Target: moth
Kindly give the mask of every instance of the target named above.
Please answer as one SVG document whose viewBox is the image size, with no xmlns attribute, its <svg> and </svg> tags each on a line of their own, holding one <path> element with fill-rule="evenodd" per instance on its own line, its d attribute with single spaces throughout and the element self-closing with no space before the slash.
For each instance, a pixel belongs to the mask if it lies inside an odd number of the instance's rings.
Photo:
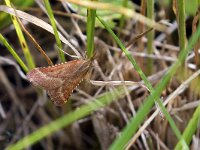
<svg viewBox="0 0 200 150">
<path fill-rule="evenodd" d="M 50 98 L 55 105 L 60 106 L 61 106 L 66 103 L 70 96 L 73 91 L 77 86 L 84 78 L 90 69 L 92 64 L 92 60 L 91 59 L 87 60 L 82 59 L 78 60 L 75 60 L 67 62 L 62 64 L 58 64 L 53 66 L 36 68 L 32 69 L 31 71 L 27 73 L 27 77 L 30 82 L 35 86 L 45 89 Z"/>
</svg>

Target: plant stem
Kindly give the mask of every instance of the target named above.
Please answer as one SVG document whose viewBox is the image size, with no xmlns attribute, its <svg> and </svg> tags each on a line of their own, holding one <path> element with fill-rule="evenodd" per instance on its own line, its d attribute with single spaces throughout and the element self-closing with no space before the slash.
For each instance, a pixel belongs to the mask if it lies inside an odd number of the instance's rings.
<svg viewBox="0 0 200 150">
<path fill-rule="evenodd" d="M 119 22 L 119 31 L 117 35 L 118 35 L 119 38 L 120 34 L 125 22 L 125 16 L 126 15 L 122 14 L 120 19 Z M 122 5 L 123 7 L 127 7 L 128 3 L 128 0 L 123 0 Z"/>
<path fill-rule="evenodd" d="M 14 58 L 20 65 L 26 73 L 27 73 L 29 69 L 28 68 L 21 59 L 15 51 L 6 40 L 2 35 L 1 33 L 0 36 L 0 40 L 5 46 L 7 48 Z"/>
<path fill-rule="evenodd" d="M 150 31 L 147 35 L 147 53 L 149 54 L 153 54 L 154 50 L 153 46 L 154 36 L 154 30 Z M 147 0 L 147 17 L 153 21 L 154 19 L 154 0 Z M 147 61 L 147 75 L 148 75 L 152 74 L 153 68 L 153 60 L 152 58 L 148 58 Z M 148 28 L 150 28 L 149 26 Z"/>
<path fill-rule="evenodd" d="M 188 145 L 189 145 L 190 141 L 191 143 L 192 138 L 198 127 L 200 122 L 200 104 L 196 109 L 194 113 L 187 126 L 182 135 L 183 135 L 183 137 Z M 179 141 L 175 148 L 175 150 L 178 150 L 183 149 L 181 141 Z"/>
<path fill-rule="evenodd" d="M 176 70 L 173 68 L 171 68 L 171 74 L 167 74 L 169 75 L 164 79 L 163 84 L 161 81 L 161 84 L 162 88 L 156 88 L 156 90 L 154 90 L 154 89 L 143 72 L 129 52 L 122 43 L 119 39 L 107 24 L 98 16 L 97 17 L 98 19 L 105 27 L 115 40 L 119 46 L 125 54 L 132 64 L 133 66 L 140 76 L 149 90 L 150 92 L 154 97 L 148 100 L 148 105 L 144 108 L 148 111 L 143 110 L 142 114 L 141 114 L 144 118 L 146 114 L 147 116 L 147 112 L 149 112 L 151 107 L 153 106 L 153 101 L 156 101 L 163 113 L 167 119 L 173 131 L 177 137 L 178 139 L 183 141 L 182 143 L 187 146 L 186 143 L 182 137 L 180 132 L 176 126 L 175 122 L 173 120 L 160 99 L 160 95 L 162 91 L 166 86 L 169 80 L 170 79 L 172 78 L 172 74 L 174 74 Z M 115 145 L 110 148 L 114 150 L 117 148 L 121 149 L 124 148 L 121 144 L 121 142 L 122 141 L 118 140 L 116 145 L 116 143 L 112 144 Z M 181 63 L 179 62 L 174 66 L 177 67 Z M 129 137 L 131 136 L 127 137 L 125 138 L 130 140 Z M 141 118 L 142 118 L 141 116 L 139 120 L 142 121 Z M 116 146 L 118 145 L 121 145 L 121 147 Z M 155 94 L 155 93 L 159 93 L 160 94 Z M 140 112 L 139 110 L 138 115 L 139 115 L 139 111 Z M 120 144 L 117 143 L 119 142 Z M 160 92 L 157 92 L 158 91 Z M 138 120 L 137 121 L 138 123 Z"/>
<path fill-rule="evenodd" d="M 90 58 L 93 56 L 94 50 L 94 38 L 95 26 L 95 22 L 96 10 L 89 8 L 87 10 L 87 57 Z M 94 1 L 98 1 L 96 0 L 91 0 Z"/>
<path fill-rule="evenodd" d="M 180 50 L 181 50 L 185 49 L 186 45 L 186 31 L 185 26 L 186 28 L 185 19 L 185 4 L 184 0 L 176 0 L 177 6 L 177 11 L 178 9 L 177 13 L 178 17 L 177 15 L 178 22 L 179 36 L 179 44 Z"/>
<path fill-rule="evenodd" d="M 17 20 L 15 16 L 11 15 L 11 18 L 16 31 L 18 37 L 20 42 L 20 44 L 22 48 L 24 55 L 25 58 L 28 66 L 30 70 L 31 69 L 35 68 L 35 63 L 29 49 L 26 41 L 22 31 L 19 24 L 18 24 Z M 6 5 L 10 7 L 12 7 L 10 2 L 9 0 L 5 0 Z"/>
<path fill-rule="evenodd" d="M 64 53 L 59 49 L 62 49 L 62 44 L 59 37 L 58 32 L 56 25 L 55 19 L 53 13 L 53 12 L 50 5 L 49 0 L 44 0 L 44 2 L 48 15 L 49 18 L 52 26 L 53 28 L 54 33 L 56 41 L 58 47 L 57 52 L 58 50 L 59 59 L 60 57 L 61 62 L 65 62 L 65 58 Z"/>
</svg>

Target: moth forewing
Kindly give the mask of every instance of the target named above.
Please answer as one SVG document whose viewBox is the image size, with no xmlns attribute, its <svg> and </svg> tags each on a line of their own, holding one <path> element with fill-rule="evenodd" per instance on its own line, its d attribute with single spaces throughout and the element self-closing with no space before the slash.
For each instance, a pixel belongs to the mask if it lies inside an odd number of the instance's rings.
<svg viewBox="0 0 200 150">
<path fill-rule="evenodd" d="M 77 86 L 83 79 L 89 70 L 92 64 L 91 60 L 73 60 L 75 61 L 70 61 L 66 63 L 60 64 L 53 66 L 46 67 L 40 68 L 36 68 L 30 71 L 27 75 L 28 80 L 36 86 L 42 87 L 43 89 L 47 90 L 47 92 L 51 99 L 55 105 L 60 106 L 67 102 L 68 99 L 73 91 Z"/>
</svg>

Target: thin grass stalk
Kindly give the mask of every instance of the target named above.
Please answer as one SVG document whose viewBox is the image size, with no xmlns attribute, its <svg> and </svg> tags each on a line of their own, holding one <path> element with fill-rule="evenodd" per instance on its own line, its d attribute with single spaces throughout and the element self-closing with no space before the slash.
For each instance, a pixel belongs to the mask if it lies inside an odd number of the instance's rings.
<svg viewBox="0 0 200 150">
<path fill-rule="evenodd" d="M 141 0 L 140 12 L 144 17 L 146 13 L 146 0 Z M 144 51 L 144 43 L 142 42 L 142 38 L 139 38 L 137 41 L 137 42 L 139 46 L 139 51 L 142 52 Z M 139 29 L 138 34 L 145 32 L 144 31 L 144 23 L 138 22 L 138 31 Z"/>
<path fill-rule="evenodd" d="M 27 31 L 20 19 L 18 18 L 16 10 L 14 9 L 16 17 L 17 20 L 21 28 L 24 32 L 29 38 L 33 43 L 37 49 L 42 55 L 46 60 L 49 65 L 53 65 L 53 63 L 50 58 L 49 58 L 41 47 L 37 42 L 33 36 L 28 32 L 28 29 Z"/>
<path fill-rule="evenodd" d="M 86 26 L 87 30 L 87 57 L 90 58 L 93 56 L 94 50 L 94 36 L 95 28 L 96 10 L 89 8 L 87 10 L 87 28 Z M 98 1 L 96 0 L 91 0 L 94 1 Z"/>
<path fill-rule="evenodd" d="M 178 2 L 177 0 L 178 13 L 179 29 L 179 42 L 180 48 L 185 46 L 186 39 L 185 22 L 185 1 L 183 0 L 179 0 Z M 189 145 L 190 141 L 191 142 L 193 135 L 197 129 L 199 125 L 200 119 L 200 104 L 195 111 L 191 119 L 188 124 L 183 133 L 183 137 L 188 145 Z M 180 141 L 179 141 L 175 148 L 175 150 L 183 149 L 183 148 Z M 199 37 L 198 38 L 199 40 Z"/>
<path fill-rule="evenodd" d="M 116 100 L 125 96 L 125 92 L 123 87 L 119 87 L 118 89 L 114 89 L 101 95 L 96 99 L 93 101 L 88 101 L 90 102 L 86 104 L 73 111 L 48 124 L 44 126 L 27 136 L 20 140 L 16 143 L 8 147 L 7 150 L 19 150 L 24 149 L 28 147 L 47 136 L 57 131 L 86 116 L 92 112 L 99 109 L 100 108 L 105 106 Z"/>
<path fill-rule="evenodd" d="M 150 31 L 147 35 L 147 53 L 151 55 L 152 54 L 154 53 L 153 40 L 154 42 L 154 30 Z M 154 0 L 147 0 L 147 17 L 153 21 L 154 21 Z M 147 71 L 146 70 L 147 74 L 148 75 L 152 74 L 153 70 L 153 59 L 151 58 L 147 58 L 147 69 L 146 67 Z M 148 28 L 150 28 L 149 26 Z"/>
<path fill-rule="evenodd" d="M 199 53 L 200 43 L 200 38 L 196 44 L 195 44 L 194 48 L 195 58 L 194 56 L 194 61 L 196 65 L 196 69 L 200 68 L 200 60 L 199 55 L 200 57 Z M 192 31 L 193 33 L 196 32 L 196 27 L 198 26 L 200 18 L 200 10 L 197 10 L 197 12 L 193 19 L 192 26 Z"/>
<path fill-rule="evenodd" d="M 178 13 L 177 11 L 177 13 L 178 17 L 177 15 L 178 23 L 179 39 L 179 44 L 180 50 L 181 50 L 185 49 L 186 45 L 186 30 L 185 17 L 186 19 L 185 14 L 185 0 L 176 0 L 177 6 Z"/>
<path fill-rule="evenodd" d="M 143 43 L 142 38 L 139 38 L 137 39 L 138 51 L 142 53 L 143 51 L 144 53 L 144 41 Z M 146 13 L 146 0 L 141 0 L 140 12 L 144 17 Z M 138 31 L 137 29 L 138 32 L 136 33 L 139 34 L 143 33 L 145 28 L 143 27 L 145 27 L 143 23 L 139 22 L 138 22 L 137 27 Z M 136 57 L 136 60 L 138 60 L 138 62 L 142 70 L 145 70 L 146 67 L 144 65 L 144 58 L 140 57 Z"/>
<path fill-rule="evenodd" d="M 4 13 L 0 13 L 0 22 L 1 22 L 0 26 L 0 30 L 2 30 L 3 29 L 11 23 L 11 20 L 8 19 L 9 14 Z M 18 0 L 13 2 L 15 3 L 14 4 L 17 6 L 23 7 L 27 7 L 33 5 L 34 4 L 34 0 L 25 0 L 27 1 L 21 0 L 22 1 Z"/>
<path fill-rule="evenodd" d="M 183 133 L 183 137 L 188 145 L 189 145 L 192 139 L 194 134 L 199 127 L 200 121 L 200 104 L 196 109 L 193 115 L 188 124 Z M 181 146 L 181 141 L 179 141 L 175 148 L 175 150 L 178 150 L 183 149 L 182 144 Z"/>
<path fill-rule="evenodd" d="M 123 14 L 128 17 L 134 18 L 140 22 L 141 22 L 148 26 L 153 27 L 157 30 L 160 31 L 166 31 L 166 26 L 159 24 L 161 23 L 155 23 L 157 22 L 150 20 L 152 19 L 147 18 L 144 16 L 138 13 L 131 9 L 122 7 L 120 6 L 114 5 L 110 3 L 105 3 L 93 1 L 81 0 L 62 0 L 60 1 L 70 2 L 78 5 L 81 6 L 93 9 L 102 10 L 107 10 L 122 14 Z"/>
<path fill-rule="evenodd" d="M 65 59 L 64 52 L 63 52 L 59 49 L 62 49 L 62 44 L 59 37 L 57 27 L 55 22 L 55 18 L 54 17 L 53 12 L 50 5 L 49 0 L 44 0 L 44 2 L 47 12 L 49 18 L 52 26 L 53 28 L 54 33 L 56 41 L 56 43 L 58 47 L 57 52 L 58 50 L 59 59 L 60 57 L 61 62 L 65 62 Z"/>
<path fill-rule="evenodd" d="M 104 26 L 113 37 L 119 46 L 125 54 L 127 57 L 131 62 L 133 66 L 140 76 L 149 90 L 151 94 L 155 93 L 155 91 L 154 89 L 143 72 L 129 52 L 122 43 L 119 39 L 107 24 L 98 16 L 97 17 L 98 19 Z M 156 95 L 156 98 L 152 99 L 155 100 L 157 102 L 163 113 L 169 122 L 171 126 L 171 127 L 178 139 L 181 139 L 181 135 L 180 131 L 179 131 L 170 115 L 167 111 L 160 99 L 159 100 L 160 95 Z M 148 109 L 148 113 L 153 105 L 153 103 L 152 102 L 149 108 Z M 117 146 L 110 149 L 113 149 L 120 148 Z M 146 114 L 146 115 L 148 114 L 144 113 L 146 110 L 144 110 L 143 114 L 140 115 Z M 125 148 L 122 145 L 121 149 Z M 129 141 L 131 137 L 130 135 L 129 139 Z M 139 124 L 137 127 L 138 128 Z M 184 141 L 183 142 L 184 144 Z"/>
<path fill-rule="evenodd" d="M 197 32 L 194 33 L 189 42 L 187 47 L 185 49 L 181 51 L 177 61 L 172 65 L 169 70 L 163 77 L 156 87 L 155 92 L 149 96 L 148 97 L 145 101 L 143 105 L 138 111 L 136 115 L 125 128 L 117 140 L 116 139 L 112 145 L 111 145 L 110 149 L 113 150 L 117 148 L 124 148 L 127 143 L 132 135 L 137 131 L 138 127 L 146 117 L 147 114 L 149 113 L 152 106 L 154 102 L 154 98 L 155 99 L 161 95 L 161 93 L 166 86 L 169 81 L 173 76 L 176 72 L 179 67 L 183 64 L 186 57 L 189 52 L 197 41 L 200 35 L 200 26 L 198 26 Z M 182 141 L 181 144 L 183 144 Z"/>
<path fill-rule="evenodd" d="M 126 15 L 122 14 L 119 21 L 119 27 L 118 36 L 120 36 L 121 31 L 124 26 L 125 22 L 125 16 Z M 122 6 L 126 8 L 128 4 L 128 0 L 123 0 L 122 2 Z"/>
<path fill-rule="evenodd" d="M 7 48 L 14 58 L 19 64 L 26 73 L 27 73 L 29 69 L 28 68 L 21 59 L 15 51 L 10 45 L 7 41 L 3 36 L 4 35 L 0 34 L 0 42 L 1 40 L 2 44 L 5 44 L 3 45 Z"/>
<path fill-rule="evenodd" d="M 25 58 L 29 69 L 31 69 L 35 68 L 35 64 L 32 56 L 29 49 L 24 36 L 19 24 L 18 24 L 17 20 L 15 16 L 11 15 L 11 18 L 15 28 L 18 38 L 19 38 L 20 44 L 22 48 L 24 55 Z M 6 5 L 10 7 L 12 7 L 11 4 L 9 0 L 5 0 Z"/>
</svg>

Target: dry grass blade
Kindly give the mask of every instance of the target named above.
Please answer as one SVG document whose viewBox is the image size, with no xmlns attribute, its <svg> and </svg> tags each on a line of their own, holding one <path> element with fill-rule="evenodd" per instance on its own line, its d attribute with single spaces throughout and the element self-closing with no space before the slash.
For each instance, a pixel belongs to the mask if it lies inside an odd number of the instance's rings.
<svg viewBox="0 0 200 150">
<path fill-rule="evenodd" d="M 133 17 L 134 19 L 139 21 L 147 25 L 148 26 L 155 28 L 157 30 L 163 31 L 165 32 L 167 31 L 165 26 L 162 25 L 153 21 L 138 13 L 137 13 L 134 11 L 133 10 L 118 6 L 113 5 L 108 3 L 102 3 L 94 1 L 89 1 L 81 0 L 83 1 L 71 0 L 59 0 L 62 1 L 69 2 L 80 5 L 81 6 L 83 6 L 89 8 L 104 10 L 111 10 L 111 11 L 120 13 L 129 17 Z"/>
<path fill-rule="evenodd" d="M 145 86 L 143 85 L 142 84 L 138 82 L 128 81 L 98 81 L 90 80 L 90 81 L 93 85 L 100 86 L 111 85 L 115 86 L 124 85 L 131 86 L 129 85 L 136 86 Z"/>
<path fill-rule="evenodd" d="M 0 114 L 3 119 L 6 119 L 6 114 L 3 107 L 2 106 L 1 101 L 0 103 Z"/>
<path fill-rule="evenodd" d="M 14 7 L 15 6 L 12 6 L 14 10 L 15 14 L 16 17 L 18 22 L 22 29 L 34 44 L 37 49 L 43 56 L 46 60 L 49 65 L 53 65 L 53 63 L 50 58 L 49 58 L 41 47 L 37 42 L 33 36 L 27 31 L 29 30 L 26 30 L 26 29 L 21 21 L 18 17 L 16 10 Z"/>
<path fill-rule="evenodd" d="M 171 149 L 183 142 L 185 147 L 198 148 L 199 134 L 199 118 L 200 107 L 199 103 L 200 89 L 200 82 L 197 57 L 199 44 L 200 27 L 197 28 L 200 14 L 194 15 L 193 25 L 191 21 L 191 14 L 187 14 L 187 4 L 185 8 L 187 17 L 178 17 L 182 13 L 179 4 L 184 1 L 173 0 L 174 4 L 152 0 L 131 1 L 125 0 L 121 1 L 71 0 L 52 1 L 33 0 L 27 1 L 19 0 L 20 3 L 13 1 L 14 7 L 0 5 L 0 39 L 2 43 L 0 43 L 0 110 L 0 149 L 44 149 L 100 149 L 104 150 L 129 149 Z M 30 49 L 34 61 L 39 68 L 29 71 L 28 76 L 33 82 L 47 90 L 38 89 L 32 86 L 25 75 L 28 71 L 28 62 L 20 45 L 21 39 L 16 36 L 21 24 L 22 29 L 27 35 L 27 45 Z M 191 36 L 187 48 L 180 52 L 181 46 L 180 41 L 180 20 L 186 22 L 187 37 Z M 151 26 L 156 33 L 151 43 L 154 50 L 153 54 L 147 54 L 148 44 L 149 39 L 145 34 L 150 31 Z M 160 109 L 156 110 L 154 100 L 160 98 L 160 106 L 165 111 L 166 118 L 160 116 Z M 75 65 L 77 61 L 90 61 L 89 56 L 92 52 L 95 56 L 89 67 L 86 63 Z M 148 58 L 153 60 L 151 76 L 147 76 Z M 152 21 L 146 17 L 149 7 L 153 9 L 155 16 Z M 39 52 L 34 49 L 41 46 L 54 65 Z M 69 97 L 68 102 L 57 108 L 52 102 L 50 98 L 57 104 L 65 101 Z M 63 56 L 68 62 L 60 64 L 62 60 Z M 178 68 L 183 61 L 185 68 Z M 178 21 L 171 7 L 173 5 Z M 148 90 L 144 83 L 148 85 L 152 91 Z M 177 143 L 178 139 L 184 139 L 186 143 L 182 140 Z M 59 31 L 59 36 L 53 34 Z M 193 1 L 189 2 L 192 8 Z M 99 18 L 100 22 L 93 21 Z M 14 25 L 18 24 L 16 31 Z M 101 20 L 104 26 L 100 26 Z M 40 45 L 32 38 L 34 37 Z M 94 15 L 85 15 L 90 13 Z M 94 54 L 92 51 L 94 46 Z M 96 12 L 96 19 L 94 13 Z"/>
<path fill-rule="evenodd" d="M 164 105 L 166 105 L 177 96 L 183 92 L 188 86 L 189 83 L 194 79 L 199 76 L 200 72 L 200 70 L 199 70 L 192 75 L 184 82 L 171 94 L 168 97 L 164 102 Z M 127 150 L 131 147 L 136 140 L 147 127 L 156 116 L 157 115 L 159 114 L 159 110 L 156 110 L 145 122 L 140 128 L 137 132 L 133 137 L 127 146 L 126 149 Z"/>
<path fill-rule="evenodd" d="M 128 50 L 128 46 L 129 47 L 135 43 L 136 41 L 144 36 L 148 33 L 153 30 L 153 28 L 149 28 L 149 29 L 139 34 L 131 40 L 129 42 L 126 46 Z"/>
<path fill-rule="evenodd" d="M 22 11 L 18 10 L 16 10 L 18 17 L 38 26 L 51 33 L 54 34 L 52 27 L 47 23 L 40 19 L 36 17 Z M 59 35 L 61 41 L 69 46 L 77 56 L 79 56 L 80 59 L 81 57 L 80 53 L 76 50 L 70 42 L 68 42 L 60 32 Z M 15 15 L 14 9 L 3 5 L 0 5 L 0 11 L 3 11 L 10 14 Z"/>
<path fill-rule="evenodd" d="M 18 65 L 19 64 L 15 64 L 17 63 L 12 60 L 4 57 L 1 57 L 0 55 L 0 63 L 1 65 L 5 65 L 6 64 L 11 65 L 15 67 L 19 75 L 25 80 L 27 80 L 27 78 L 25 74 L 23 72 Z"/>
</svg>

